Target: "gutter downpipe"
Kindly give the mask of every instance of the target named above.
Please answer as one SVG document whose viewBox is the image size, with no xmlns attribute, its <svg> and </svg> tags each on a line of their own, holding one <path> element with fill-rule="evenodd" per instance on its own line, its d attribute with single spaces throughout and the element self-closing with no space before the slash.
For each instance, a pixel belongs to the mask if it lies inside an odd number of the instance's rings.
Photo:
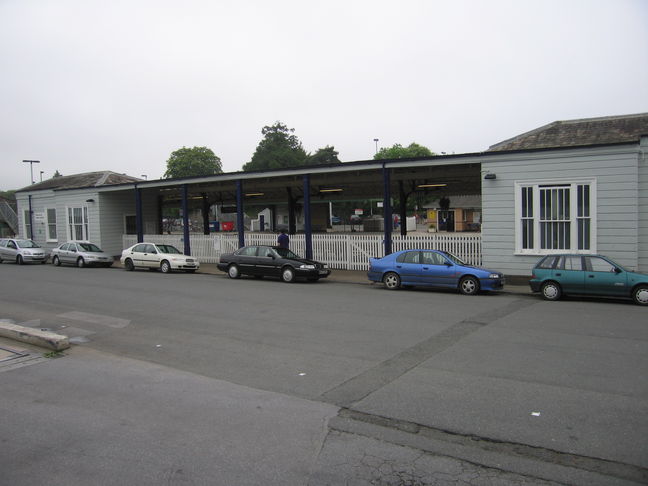
<svg viewBox="0 0 648 486">
<path fill-rule="evenodd" d="M 33 233 L 34 235 L 33 226 L 33 220 L 32 213 L 33 215 L 32 204 L 32 196 L 31 193 L 28 197 L 29 217 L 29 221 L 30 235 L 26 235 L 27 238 L 32 239 L 33 239 Z"/>
<path fill-rule="evenodd" d="M 189 256 L 191 253 L 189 231 L 188 199 L 188 185 L 183 183 L 182 190 L 182 200 L 183 222 L 183 228 L 184 250 L 184 254 Z"/>
</svg>

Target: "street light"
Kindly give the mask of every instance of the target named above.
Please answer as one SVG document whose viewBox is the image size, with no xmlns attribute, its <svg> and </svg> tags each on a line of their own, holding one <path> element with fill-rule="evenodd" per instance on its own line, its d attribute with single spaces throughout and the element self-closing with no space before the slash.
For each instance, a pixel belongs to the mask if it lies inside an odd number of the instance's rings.
<svg viewBox="0 0 648 486">
<path fill-rule="evenodd" d="M 24 160 L 21 162 L 26 163 L 30 163 L 31 180 L 31 184 L 34 184 L 35 182 L 33 176 L 33 164 L 36 163 L 40 163 L 40 161 L 36 160 Z"/>
<path fill-rule="evenodd" d="M 373 140 L 375 143 L 375 152 L 377 155 L 378 151 L 378 143 L 379 139 L 378 138 L 374 138 Z"/>
<path fill-rule="evenodd" d="M 40 182 L 44 181 L 43 180 L 43 177 L 44 171 L 40 171 Z"/>
</svg>

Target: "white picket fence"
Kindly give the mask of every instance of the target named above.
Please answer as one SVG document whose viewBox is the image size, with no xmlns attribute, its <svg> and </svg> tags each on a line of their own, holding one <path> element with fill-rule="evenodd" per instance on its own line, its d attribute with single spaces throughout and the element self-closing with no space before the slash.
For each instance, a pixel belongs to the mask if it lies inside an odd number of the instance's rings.
<svg viewBox="0 0 648 486">
<path fill-rule="evenodd" d="M 384 236 L 380 234 L 329 234 L 312 234 L 313 259 L 327 264 L 330 268 L 350 270 L 368 270 L 368 258 L 384 256 Z M 437 233 L 423 234 L 412 233 L 406 236 L 392 235 L 392 251 L 420 248 L 425 249 L 436 249 L 450 252 L 472 265 L 481 265 L 482 245 L 481 233 Z M 238 233 L 217 233 L 206 235 L 191 233 L 190 238 L 191 253 L 202 263 L 218 263 L 221 254 L 233 252 L 238 248 Z M 270 233 L 261 233 L 245 232 L 245 245 L 276 245 L 277 235 Z M 145 242 L 172 244 L 182 251 L 184 246 L 182 235 L 144 235 Z M 296 254 L 305 255 L 305 234 L 290 235 L 290 247 Z M 137 242 L 136 235 L 123 235 L 124 248 L 130 247 Z"/>
</svg>

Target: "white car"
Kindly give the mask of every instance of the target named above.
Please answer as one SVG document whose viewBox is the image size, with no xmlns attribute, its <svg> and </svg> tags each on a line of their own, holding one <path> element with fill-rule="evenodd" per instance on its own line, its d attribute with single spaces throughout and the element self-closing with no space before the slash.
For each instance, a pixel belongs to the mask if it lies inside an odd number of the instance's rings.
<svg viewBox="0 0 648 486">
<path fill-rule="evenodd" d="M 150 243 L 142 242 L 123 250 L 120 260 L 126 270 L 131 271 L 139 267 L 153 269 L 158 269 L 164 273 L 168 273 L 174 270 L 182 270 L 189 273 L 195 272 L 200 266 L 198 260 L 194 257 L 183 255 L 178 249 L 171 245 Z"/>
<path fill-rule="evenodd" d="M 49 252 L 45 250 L 32 240 L 28 239 L 0 239 L 0 264 L 4 260 L 14 262 L 20 265 L 31 262 L 45 263 L 49 256 Z"/>
<path fill-rule="evenodd" d="M 60 245 L 52 250 L 51 255 L 52 264 L 59 266 L 63 263 L 73 264 L 81 268 L 87 266 L 99 266 L 110 267 L 114 261 L 113 257 L 100 249 L 97 245 L 87 241 L 70 241 Z"/>
</svg>

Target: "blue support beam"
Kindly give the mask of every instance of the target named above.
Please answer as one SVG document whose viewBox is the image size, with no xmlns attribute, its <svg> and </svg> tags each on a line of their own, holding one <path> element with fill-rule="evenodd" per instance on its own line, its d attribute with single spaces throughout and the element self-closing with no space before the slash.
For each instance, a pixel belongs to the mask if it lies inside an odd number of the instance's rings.
<svg viewBox="0 0 648 486">
<path fill-rule="evenodd" d="M 136 224 L 137 242 L 139 243 L 143 242 L 143 225 L 142 204 L 142 200 L 141 189 L 135 185 Z"/>
<path fill-rule="evenodd" d="M 244 223 L 243 191 L 243 184 L 241 179 L 236 181 L 237 222 L 238 240 L 239 248 L 245 246 Z"/>
<path fill-rule="evenodd" d="M 310 194 L 310 174 L 305 174 L 303 178 L 304 206 L 303 210 L 304 218 L 305 243 L 306 259 L 313 259 L 312 242 L 311 209 Z"/>
<path fill-rule="evenodd" d="M 191 255 L 190 241 L 189 232 L 189 219 L 188 196 L 188 185 L 183 183 L 182 190 L 182 202 L 183 224 L 184 253 L 186 255 Z"/>
<path fill-rule="evenodd" d="M 391 189 L 390 171 L 383 162 L 383 184 L 384 182 L 383 196 L 384 232 L 384 250 L 385 256 L 392 253 L 392 219 L 391 196 L 390 187 Z"/>
</svg>

